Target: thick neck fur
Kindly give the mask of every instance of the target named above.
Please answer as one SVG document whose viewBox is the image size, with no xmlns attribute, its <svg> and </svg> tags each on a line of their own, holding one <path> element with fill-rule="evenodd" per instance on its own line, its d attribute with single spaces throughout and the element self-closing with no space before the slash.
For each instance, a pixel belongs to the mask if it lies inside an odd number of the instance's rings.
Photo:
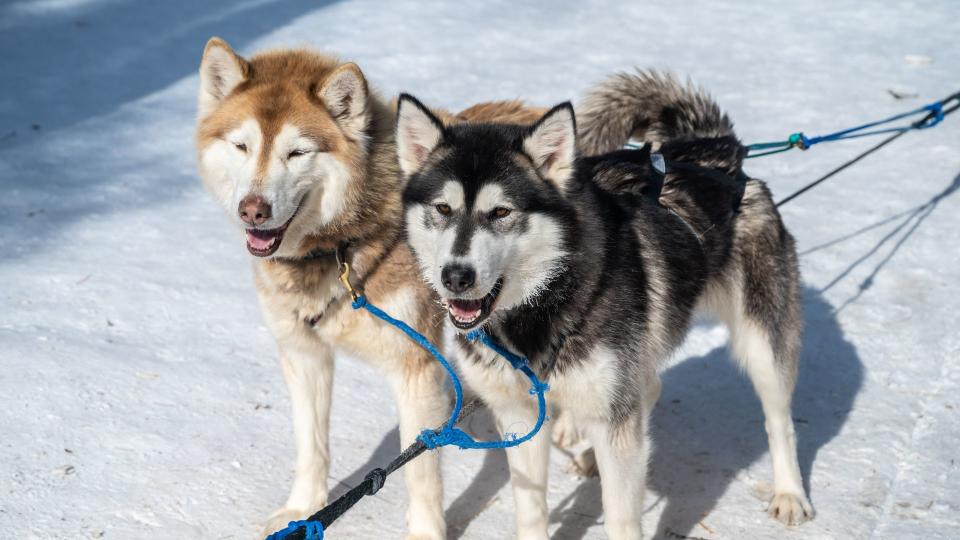
<svg viewBox="0 0 960 540">
<path fill-rule="evenodd" d="M 530 359 L 538 369 L 547 372 L 552 370 L 561 349 L 572 345 L 566 341 L 589 315 L 591 308 L 589 299 L 596 296 L 597 289 L 603 285 L 601 275 L 607 263 L 608 254 L 603 239 L 608 231 L 603 221 L 590 214 L 596 211 L 598 191 L 593 183 L 588 180 L 579 184 L 567 197 L 568 204 L 563 210 L 565 226 L 564 235 L 564 248 L 568 255 L 563 258 L 561 270 L 554 276 L 537 296 L 495 317 L 487 329 L 496 337 L 503 339 L 513 348 Z"/>
</svg>

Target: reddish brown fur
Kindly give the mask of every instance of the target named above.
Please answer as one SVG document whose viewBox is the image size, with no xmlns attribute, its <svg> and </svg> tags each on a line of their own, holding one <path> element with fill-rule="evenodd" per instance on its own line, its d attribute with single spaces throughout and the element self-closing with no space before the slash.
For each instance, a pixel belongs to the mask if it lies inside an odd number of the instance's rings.
<svg viewBox="0 0 960 540">
<path fill-rule="evenodd" d="M 499 122 L 525 125 L 536 123 L 549 109 L 529 106 L 518 100 L 511 101 L 504 101 L 481 103 L 470 107 L 456 114 L 455 118 L 459 121 L 470 122 Z"/>
<path fill-rule="evenodd" d="M 401 184 L 394 141 L 395 106 L 383 102 L 369 89 L 364 129 L 365 141 L 351 139 L 318 96 L 318 91 L 338 70 L 353 70 L 364 81 L 360 68 L 308 50 L 266 52 L 248 60 L 232 55 L 242 68 L 244 80 L 198 121 L 197 144 L 198 154 L 252 116 L 260 124 L 264 140 L 257 174 L 263 176 L 273 140 L 285 124 L 292 124 L 314 139 L 324 151 L 332 153 L 349 166 L 351 178 L 346 192 L 344 210 L 328 224 L 309 223 L 298 237 L 285 237 L 283 242 L 294 242 L 298 256 L 291 259 L 253 259 L 257 289 L 267 323 L 279 344 L 282 358 L 289 351 L 327 350 L 333 345 L 375 362 L 388 373 L 401 374 L 405 383 L 425 404 L 442 396 L 442 372 L 431 356 L 403 336 L 361 310 L 351 309 L 349 298 L 337 282 L 337 268 L 332 256 L 300 260 L 315 250 L 332 250 L 342 241 L 349 241 L 353 283 L 371 299 L 425 334 L 433 343 L 441 344 L 443 312 L 439 308 L 434 291 L 423 282 L 414 256 L 401 240 L 402 218 Z M 533 122 L 541 112 L 515 101 L 480 104 L 455 115 L 438 111 L 447 122 L 480 121 Z M 436 467 L 436 456 L 423 456 L 407 472 L 408 483 Z M 302 508 L 286 508 L 274 517 L 276 523 L 303 515 Z M 428 422 L 438 424 L 446 413 L 439 405 Z M 216 38 L 209 43 L 205 55 L 214 47 L 230 48 Z M 428 482 L 419 489 L 433 493 L 440 488 Z M 411 433 L 403 433 L 405 445 Z"/>
</svg>

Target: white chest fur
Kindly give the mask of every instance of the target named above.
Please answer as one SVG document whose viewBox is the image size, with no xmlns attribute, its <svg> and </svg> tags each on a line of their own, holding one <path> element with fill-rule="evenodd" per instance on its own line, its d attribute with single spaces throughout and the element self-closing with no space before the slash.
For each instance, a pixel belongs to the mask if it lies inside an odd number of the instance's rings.
<svg viewBox="0 0 960 540">
<path fill-rule="evenodd" d="M 561 408 L 572 413 L 579 419 L 603 418 L 608 416 L 616 381 L 616 357 L 612 351 L 603 346 L 595 348 L 581 364 L 553 375 L 545 381 L 551 386 L 546 396 L 548 406 Z M 535 398 L 529 394 L 530 382 L 522 373 L 513 369 L 507 360 L 486 347 L 473 347 L 473 351 L 481 356 L 481 361 L 462 360 L 459 365 L 467 384 L 480 395 L 487 403 L 496 408 L 524 408 L 535 407 Z M 461 349 L 460 356 L 465 357 L 467 352 Z"/>
</svg>

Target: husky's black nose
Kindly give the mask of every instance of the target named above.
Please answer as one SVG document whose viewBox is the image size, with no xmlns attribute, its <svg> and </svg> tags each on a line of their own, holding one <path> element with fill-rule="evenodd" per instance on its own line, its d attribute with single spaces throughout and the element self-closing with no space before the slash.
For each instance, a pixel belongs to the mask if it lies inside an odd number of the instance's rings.
<svg viewBox="0 0 960 540">
<path fill-rule="evenodd" d="M 476 277 L 475 270 L 471 267 L 459 264 L 453 264 L 445 266 L 442 270 L 441 275 L 443 285 L 450 291 L 456 293 L 461 293 L 474 285 Z"/>
</svg>

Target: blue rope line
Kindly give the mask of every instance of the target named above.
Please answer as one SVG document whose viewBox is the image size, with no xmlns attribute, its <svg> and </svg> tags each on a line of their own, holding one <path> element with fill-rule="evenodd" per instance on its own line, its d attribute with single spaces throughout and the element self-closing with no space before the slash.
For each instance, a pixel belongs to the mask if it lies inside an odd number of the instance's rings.
<svg viewBox="0 0 960 540">
<path fill-rule="evenodd" d="M 936 102 L 917 109 L 890 117 L 886 119 L 870 123 L 822 136 L 808 139 L 804 137 L 804 145 L 808 147 L 818 143 L 888 133 L 904 131 L 915 129 L 925 129 L 937 125 L 943 118 L 943 102 Z M 918 124 L 872 131 L 864 133 L 855 133 L 860 131 L 895 121 L 924 112 L 935 114 L 928 120 Z"/>
<path fill-rule="evenodd" d="M 463 404 L 463 394 L 462 385 L 458 376 L 449 362 L 430 342 L 427 338 L 402 321 L 392 317 L 371 303 L 362 294 L 351 303 L 354 309 L 364 308 L 374 316 L 403 331 L 408 337 L 430 353 L 446 371 L 454 387 L 456 398 L 454 408 L 450 417 L 442 429 L 438 431 L 429 429 L 422 431 L 418 438 L 429 449 L 452 445 L 462 449 L 493 449 L 514 447 L 534 437 L 547 419 L 544 393 L 549 390 L 548 385 L 540 381 L 530 368 L 526 359 L 512 353 L 497 344 L 481 331 L 477 330 L 469 333 L 466 337 L 472 341 L 479 339 L 482 343 L 507 359 L 514 368 L 521 371 L 531 381 L 532 387 L 529 393 L 537 395 L 538 407 L 538 416 L 534 427 L 526 434 L 519 437 L 514 434 L 505 434 L 504 440 L 496 441 L 476 441 L 465 432 L 455 426 Z"/>
<path fill-rule="evenodd" d="M 533 438 L 540 430 L 542 426 L 547 419 L 544 393 L 549 390 L 549 386 L 539 380 L 528 364 L 526 359 L 510 352 L 495 342 L 485 333 L 478 329 L 467 334 L 467 339 L 471 341 L 478 340 L 492 350 L 507 359 L 513 368 L 522 372 L 531 382 L 530 395 L 537 395 L 538 407 L 538 416 L 534 426 L 527 434 L 521 436 L 511 433 L 504 433 L 504 440 L 483 442 L 474 440 L 464 432 L 456 428 L 443 430 L 439 432 L 428 430 L 423 431 L 419 438 L 429 448 L 433 448 L 448 445 L 455 445 L 462 449 L 495 449 L 515 447 Z"/>
<path fill-rule="evenodd" d="M 531 382 L 530 394 L 536 394 L 538 403 L 538 416 L 534 427 L 526 434 L 519 437 L 514 434 L 507 433 L 504 440 L 496 441 L 477 441 L 455 426 L 463 404 L 463 394 L 462 385 L 458 376 L 449 362 L 427 338 L 402 321 L 394 318 L 366 300 L 365 296 L 359 295 L 352 302 L 353 309 L 365 309 L 373 315 L 404 332 L 410 339 L 429 352 L 445 369 L 454 387 L 456 398 L 454 410 L 443 428 L 438 431 L 426 429 L 417 437 L 429 450 L 452 444 L 462 449 L 494 449 L 518 446 L 534 437 L 540 430 L 547 419 L 544 393 L 549 390 L 549 386 L 538 379 L 525 358 L 512 353 L 493 341 L 489 336 L 479 330 L 468 333 L 467 338 L 471 341 L 479 340 L 485 345 L 508 360 L 513 368 L 519 370 L 526 375 Z M 323 524 L 318 521 L 302 520 L 290 522 L 287 527 L 268 536 L 265 540 L 284 540 L 291 534 L 303 527 L 305 531 L 305 540 L 323 540 L 324 536 Z"/>
<path fill-rule="evenodd" d="M 303 520 L 299 521 L 290 521 L 287 527 L 272 534 L 265 539 L 268 540 L 284 540 L 289 535 L 293 533 L 302 527 L 305 529 L 304 540 L 324 540 L 324 534 L 323 525 L 318 521 Z"/>
<path fill-rule="evenodd" d="M 365 296 L 359 295 L 352 303 L 353 309 L 364 308 L 374 316 L 403 331 L 409 338 L 431 354 L 445 369 L 453 384 L 456 396 L 456 400 L 453 414 L 445 425 L 442 431 L 453 429 L 462 406 L 463 396 L 462 385 L 452 366 L 427 338 L 402 321 L 392 317 L 374 305 L 368 302 Z"/>
<path fill-rule="evenodd" d="M 944 118 L 946 114 L 944 110 L 945 104 L 955 100 L 960 100 L 960 94 L 955 94 L 948 98 L 902 113 L 877 121 L 864 124 L 825 135 L 813 137 L 808 137 L 802 132 L 792 133 L 787 140 L 751 144 L 747 146 L 748 154 L 745 159 L 760 157 L 781 153 L 796 148 L 807 150 L 812 146 L 820 143 L 893 133 L 901 133 L 906 131 L 927 129 L 938 125 Z M 908 125 L 867 131 L 872 128 L 924 113 L 926 114 L 923 118 Z M 642 143 L 629 141 L 623 146 L 628 149 L 637 149 L 643 147 Z M 953 106 L 950 112 L 957 107 Z M 758 154 L 754 151 L 763 151 Z"/>
<path fill-rule="evenodd" d="M 937 125 L 944 119 L 944 101 L 938 101 L 919 108 L 883 119 L 821 136 L 808 137 L 801 132 L 792 134 L 787 140 L 752 144 L 747 147 L 751 153 L 746 159 L 766 156 L 787 151 L 795 147 L 805 150 L 814 145 L 822 143 L 890 133 L 898 133 L 918 129 L 926 129 Z M 866 131 L 872 128 L 923 113 L 927 113 L 924 118 L 909 125 Z M 757 150 L 768 150 L 760 153 L 752 153 Z"/>
</svg>

